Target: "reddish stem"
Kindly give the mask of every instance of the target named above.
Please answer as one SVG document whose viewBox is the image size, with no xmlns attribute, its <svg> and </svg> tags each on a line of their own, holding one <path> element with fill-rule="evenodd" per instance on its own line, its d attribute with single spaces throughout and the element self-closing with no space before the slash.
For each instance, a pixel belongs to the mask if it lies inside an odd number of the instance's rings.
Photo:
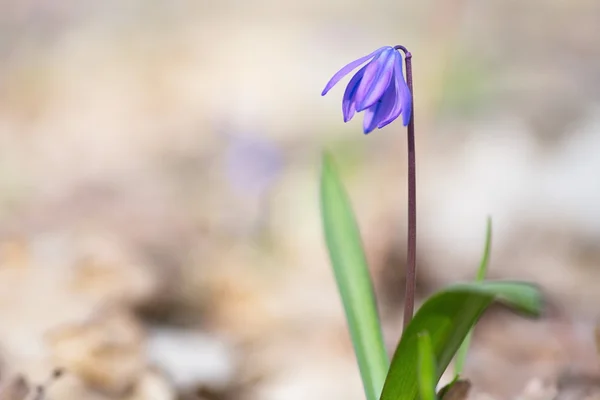
<svg viewBox="0 0 600 400">
<path fill-rule="evenodd" d="M 408 237 L 407 256 L 406 279 L 405 301 L 404 312 L 404 329 L 409 324 L 413 316 L 414 311 L 416 284 L 416 160 L 415 145 L 414 122 L 414 103 L 411 54 L 404 46 L 395 46 L 395 49 L 402 50 L 405 54 L 406 78 L 412 99 L 411 115 L 407 129 L 408 165 Z"/>
</svg>

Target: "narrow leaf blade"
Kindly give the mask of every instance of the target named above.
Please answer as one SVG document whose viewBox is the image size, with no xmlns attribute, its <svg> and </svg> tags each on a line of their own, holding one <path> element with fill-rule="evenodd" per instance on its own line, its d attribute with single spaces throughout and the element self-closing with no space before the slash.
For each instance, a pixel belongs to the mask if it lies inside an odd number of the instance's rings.
<svg viewBox="0 0 600 400">
<path fill-rule="evenodd" d="M 487 274 L 491 251 L 492 229 L 492 221 L 490 217 L 487 218 L 485 241 L 484 250 L 477 273 L 475 281 L 480 282 L 484 280 Z M 458 377 L 462 371 L 465 363 L 471 340 L 473 330 L 471 330 L 467 335 L 457 354 L 455 364 L 455 376 Z"/>
<path fill-rule="evenodd" d="M 372 284 L 359 232 L 348 197 L 336 172 L 331 156 L 325 154 L 323 158 L 321 185 L 321 211 L 325 237 L 336 280 L 346 315 L 367 399 L 375 400 L 379 398 L 389 366 L 389 360 L 386 352 Z"/>
<path fill-rule="evenodd" d="M 482 258 L 477 272 L 476 281 L 480 282 L 484 280 L 487 274 L 491 252 L 492 236 L 492 222 L 491 217 L 488 217 L 486 223 L 486 230 L 484 250 Z"/>
</svg>

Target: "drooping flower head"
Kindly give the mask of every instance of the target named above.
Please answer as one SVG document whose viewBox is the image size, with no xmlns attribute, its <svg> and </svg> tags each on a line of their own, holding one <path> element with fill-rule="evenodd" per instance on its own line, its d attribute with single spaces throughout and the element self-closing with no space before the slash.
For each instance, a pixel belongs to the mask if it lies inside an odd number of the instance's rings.
<svg viewBox="0 0 600 400">
<path fill-rule="evenodd" d="M 367 134 L 378 128 L 382 128 L 402 115 L 403 126 L 407 126 L 410 120 L 412 107 L 412 97 L 403 74 L 402 57 L 399 51 L 390 46 L 384 46 L 369 54 L 350 63 L 338 71 L 327 84 L 321 95 L 323 96 L 344 77 L 361 65 L 366 64 L 352 77 L 347 86 L 343 97 L 342 108 L 344 122 L 350 121 L 356 113 L 364 111 L 363 132 Z"/>
</svg>

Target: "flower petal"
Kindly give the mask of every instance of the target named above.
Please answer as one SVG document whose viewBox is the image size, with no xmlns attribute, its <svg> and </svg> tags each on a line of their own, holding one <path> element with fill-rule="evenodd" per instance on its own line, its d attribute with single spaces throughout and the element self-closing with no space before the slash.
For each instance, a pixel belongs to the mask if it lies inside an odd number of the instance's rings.
<svg viewBox="0 0 600 400">
<path fill-rule="evenodd" d="M 396 60 L 394 66 L 394 78 L 393 76 L 394 84 L 394 105 L 386 116 L 382 120 L 378 126 L 379 130 L 380 129 L 389 124 L 399 117 L 401 113 L 403 108 L 403 104 L 399 95 L 401 88 L 402 83 L 404 79 L 402 71 L 402 58 L 400 53 L 396 53 Z"/>
<path fill-rule="evenodd" d="M 411 118 L 412 104 L 412 96 L 404 77 L 402 63 L 402 57 L 398 54 L 399 61 L 394 66 L 395 71 L 394 76 L 395 86 L 397 101 L 396 105 L 385 120 L 380 123 L 379 128 L 381 128 L 387 125 L 399 117 L 402 112 L 403 125 L 407 126 Z"/>
<path fill-rule="evenodd" d="M 384 46 L 367 55 L 356 60 L 348 64 L 338 71 L 330 80 L 326 85 L 322 93 L 322 97 L 336 84 L 345 76 L 357 67 L 380 53 L 384 50 L 391 47 L 387 46 Z"/>
<path fill-rule="evenodd" d="M 373 120 L 377 123 L 377 128 L 381 128 L 382 122 L 386 120 L 389 115 L 396 105 L 397 101 L 397 93 L 394 84 L 390 84 L 386 90 L 380 101 Z"/>
<path fill-rule="evenodd" d="M 369 63 L 360 84 L 356 95 L 357 111 L 362 111 L 374 105 L 381 97 L 389 85 L 394 72 L 394 63 L 396 50 L 390 48 L 383 52 L 375 59 Z"/>
<path fill-rule="evenodd" d="M 344 123 L 350 121 L 354 115 L 356 111 L 355 102 L 355 96 L 357 88 L 364 74 L 365 70 L 367 66 L 364 66 L 356 73 L 350 81 L 345 91 L 342 102 L 342 110 L 344 119 Z"/>
<path fill-rule="evenodd" d="M 413 97 L 407 84 L 403 77 L 400 81 L 400 89 L 398 93 L 399 98 L 402 105 L 402 111 L 403 125 L 406 126 L 408 125 L 412 116 Z"/>
<path fill-rule="evenodd" d="M 367 109 L 364 113 L 363 126 L 363 130 L 365 134 L 367 134 L 374 130 L 376 126 L 373 122 L 378 104 L 375 105 Z"/>
<path fill-rule="evenodd" d="M 363 123 L 363 129 L 366 134 L 379 127 L 381 123 L 390 113 L 390 112 L 395 106 L 397 97 L 396 94 L 395 85 L 389 85 L 383 96 L 371 107 L 365 111 L 365 120 Z M 366 113 L 369 113 L 369 120 L 367 121 Z"/>
</svg>

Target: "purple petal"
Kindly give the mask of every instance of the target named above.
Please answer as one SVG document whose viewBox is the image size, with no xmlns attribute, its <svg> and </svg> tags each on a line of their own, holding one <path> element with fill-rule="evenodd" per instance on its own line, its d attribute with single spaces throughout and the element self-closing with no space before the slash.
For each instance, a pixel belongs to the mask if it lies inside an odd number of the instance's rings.
<svg viewBox="0 0 600 400">
<path fill-rule="evenodd" d="M 412 95 L 408 86 L 402 75 L 399 84 L 400 82 L 400 87 L 398 93 L 399 98 L 402 105 L 402 109 L 403 125 L 406 126 L 408 125 L 412 115 L 412 106 L 413 100 Z"/>
<path fill-rule="evenodd" d="M 394 105 L 389 112 L 387 116 L 385 116 L 378 126 L 380 129 L 397 119 L 402 111 L 403 107 L 403 103 L 399 95 L 401 91 L 401 86 L 404 81 L 402 70 L 402 59 L 401 55 L 397 52 L 396 57 L 397 59 L 394 66 L 394 78 Z"/>
<path fill-rule="evenodd" d="M 384 119 L 388 116 L 395 105 L 397 97 L 396 94 L 395 85 L 389 85 L 388 89 L 387 89 L 379 101 L 374 105 L 365 111 L 365 114 L 370 113 L 368 122 L 365 115 L 365 120 L 363 123 L 363 129 L 366 134 L 379 127 Z"/>
<path fill-rule="evenodd" d="M 364 74 L 365 70 L 367 66 L 364 66 L 356 73 L 350 81 L 346 89 L 344 94 L 342 103 L 342 107 L 344 122 L 350 121 L 354 115 L 356 111 L 355 104 L 355 96 L 357 88 Z"/>
<path fill-rule="evenodd" d="M 374 130 L 377 124 L 373 124 L 373 120 L 376 112 L 377 105 L 375 105 L 364 111 L 363 130 L 366 135 L 367 134 Z"/>
<path fill-rule="evenodd" d="M 394 84 L 390 84 L 385 92 L 380 101 L 378 105 L 374 119 L 376 120 L 378 128 L 382 128 L 381 127 L 382 122 L 386 120 L 389 115 L 394 108 L 397 102 L 397 93 Z"/>
<path fill-rule="evenodd" d="M 394 71 L 394 63 L 396 50 L 391 48 L 381 53 L 375 60 L 369 63 L 356 94 L 357 111 L 362 111 L 374 105 L 381 97 L 389 85 Z"/>
<path fill-rule="evenodd" d="M 410 120 L 412 113 L 412 108 L 413 98 L 409 88 L 402 72 L 402 63 L 399 63 L 396 67 L 397 72 L 398 76 L 398 99 L 401 104 L 403 124 L 405 126 L 407 126 Z"/>
<path fill-rule="evenodd" d="M 356 60 L 348 64 L 338 71 L 330 80 L 326 85 L 322 93 L 322 97 L 336 84 L 345 76 L 357 67 L 380 53 L 384 50 L 391 47 L 387 46 L 384 46 L 367 55 Z"/>
</svg>

